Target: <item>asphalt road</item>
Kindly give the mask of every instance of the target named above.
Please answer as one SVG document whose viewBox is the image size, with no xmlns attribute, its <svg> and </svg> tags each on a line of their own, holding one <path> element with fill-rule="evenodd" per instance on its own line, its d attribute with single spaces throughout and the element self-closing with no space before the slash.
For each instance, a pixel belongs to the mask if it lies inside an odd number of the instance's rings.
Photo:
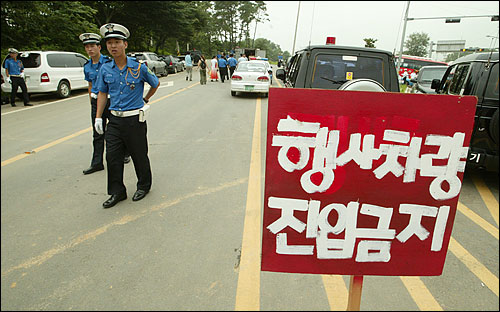
<svg viewBox="0 0 500 312">
<path fill-rule="evenodd" d="M 261 212 L 263 199 L 267 100 L 256 95 L 230 96 L 230 83 L 210 82 L 201 86 L 195 70 L 193 81 L 185 81 L 185 72 L 161 78 L 160 89 L 151 100 L 152 110 L 148 124 L 149 155 L 153 174 L 153 186 L 146 198 L 138 202 L 132 201 L 136 180 L 132 162 L 126 165 L 124 179 L 129 198 L 110 209 L 102 209 L 102 203 L 107 199 L 105 170 L 85 176 L 81 172 L 89 166 L 92 151 L 89 102 L 85 91 L 75 91 L 69 99 L 60 100 L 51 95 L 32 96 L 33 107 L 1 106 L 1 310 L 230 310 L 239 309 L 282 310 L 345 310 L 350 276 L 336 276 L 259 272 Z M 498 240 L 498 174 L 467 170 L 443 275 L 432 277 L 364 277 L 361 310 L 498 310 L 499 245 Z"/>
</svg>

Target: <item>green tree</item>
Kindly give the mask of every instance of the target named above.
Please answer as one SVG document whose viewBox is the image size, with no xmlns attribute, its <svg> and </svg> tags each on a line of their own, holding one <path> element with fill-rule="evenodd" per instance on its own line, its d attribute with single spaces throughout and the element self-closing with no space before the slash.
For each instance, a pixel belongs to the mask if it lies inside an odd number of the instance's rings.
<svg viewBox="0 0 500 312">
<path fill-rule="evenodd" d="M 376 48 L 375 46 L 375 42 L 379 40 L 377 39 L 370 38 L 366 38 L 362 40 L 366 41 L 365 42 L 365 47 L 372 48 Z"/>
<path fill-rule="evenodd" d="M 57 50 L 75 51 L 80 47 L 78 51 L 82 51 L 81 42 L 78 37 L 79 34 L 90 31 L 96 31 L 97 27 L 93 20 L 93 14 L 95 14 L 96 10 L 83 3 L 76 1 L 1 1 L 1 15 L 2 19 L 1 32 L 1 44 L 2 52 L 9 47 L 14 47 L 20 50 L 30 50 L 37 49 L 48 50 L 52 49 Z"/>
<path fill-rule="evenodd" d="M 415 56 L 420 56 L 422 57 L 427 55 L 430 38 L 429 38 L 428 34 L 422 32 L 420 33 L 413 33 L 409 35 L 409 39 L 404 43 L 404 47 L 407 49 L 402 52 L 405 54 Z"/>
</svg>

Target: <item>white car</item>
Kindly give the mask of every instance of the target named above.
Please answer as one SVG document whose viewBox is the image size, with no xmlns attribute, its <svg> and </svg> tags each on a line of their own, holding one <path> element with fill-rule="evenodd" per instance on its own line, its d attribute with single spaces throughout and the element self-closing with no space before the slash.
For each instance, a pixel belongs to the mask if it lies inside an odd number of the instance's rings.
<svg viewBox="0 0 500 312">
<path fill-rule="evenodd" d="M 231 95 L 235 97 L 237 92 L 263 93 L 267 98 L 272 76 L 272 71 L 268 62 L 266 61 L 252 60 L 250 61 L 241 61 L 237 66 L 231 78 Z"/>
<path fill-rule="evenodd" d="M 87 62 L 87 58 L 81 54 L 73 52 L 53 51 L 20 51 L 17 58 L 23 62 L 26 86 L 29 94 L 55 92 L 62 98 L 68 97 L 73 89 L 88 89 L 88 83 L 84 78 L 83 65 Z M 2 83 L 1 88 L 3 92 L 11 92 L 11 85 L 6 82 L 6 75 L 3 67 L 5 60 L 11 56 L 7 56 L 3 61 L 1 71 L 4 83 Z M 16 92 L 21 93 L 21 87 Z"/>
</svg>

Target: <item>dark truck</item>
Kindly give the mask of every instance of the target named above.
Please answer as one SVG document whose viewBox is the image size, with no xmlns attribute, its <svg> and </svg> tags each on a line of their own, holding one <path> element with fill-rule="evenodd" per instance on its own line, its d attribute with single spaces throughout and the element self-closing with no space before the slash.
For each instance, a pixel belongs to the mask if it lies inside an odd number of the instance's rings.
<svg viewBox="0 0 500 312">
<path fill-rule="evenodd" d="M 441 79 L 433 79 L 431 86 L 438 94 L 459 95 L 469 95 L 476 96 L 478 100 L 475 115 L 474 127 L 471 139 L 467 161 L 468 167 L 473 167 L 490 171 L 499 171 L 499 63 L 499 53 L 496 52 L 472 54 L 462 57 L 451 63 Z"/>
<path fill-rule="evenodd" d="M 354 86 L 356 82 L 360 82 L 359 86 L 370 81 L 375 88 L 383 87 L 384 91 L 395 92 L 400 92 L 399 87 L 397 74 L 393 54 L 387 51 L 371 48 L 354 47 L 330 45 L 321 45 L 319 46 L 310 46 L 302 50 L 296 52 L 287 63 L 285 69 L 277 69 L 276 73 L 276 77 L 284 82 L 285 87 L 298 88 L 341 89 L 345 89 L 345 85 L 349 85 Z M 356 90 L 356 88 L 351 88 L 351 90 Z"/>
</svg>

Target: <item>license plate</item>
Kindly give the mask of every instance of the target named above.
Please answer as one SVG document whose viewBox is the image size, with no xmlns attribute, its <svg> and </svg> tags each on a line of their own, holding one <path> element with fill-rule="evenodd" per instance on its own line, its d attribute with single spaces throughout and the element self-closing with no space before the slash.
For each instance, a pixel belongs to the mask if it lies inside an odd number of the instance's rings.
<svg viewBox="0 0 500 312">
<path fill-rule="evenodd" d="M 254 90 L 254 86 L 252 85 L 245 85 L 245 91 L 253 91 Z"/>
</svg>

